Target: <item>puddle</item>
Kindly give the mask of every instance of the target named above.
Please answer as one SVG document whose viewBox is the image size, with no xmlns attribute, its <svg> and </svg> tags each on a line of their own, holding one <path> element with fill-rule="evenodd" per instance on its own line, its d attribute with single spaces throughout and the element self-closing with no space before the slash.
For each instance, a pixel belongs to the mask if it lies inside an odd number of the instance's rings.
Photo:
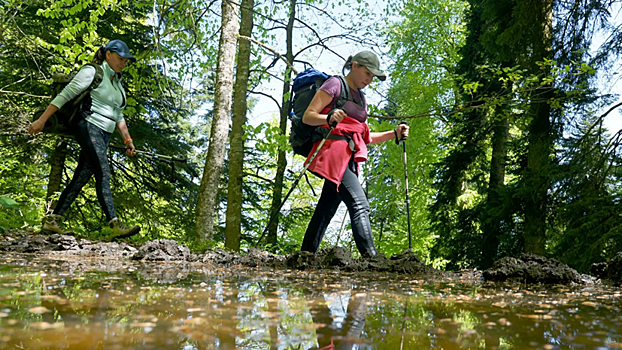
<svg viewBox="0 0 622 350">
<path fill-rule="evenodd" d="M 302 271 L 267 271 L 249 268 L 216 268 L 204 265 L 140 264 L 116 260 L 63 261 L 25 256 L 5 255 L 0 266 L 0 349 L 325 349 L 445 349 L 462 348 L 517 349 L 561 349 L 572 348 L 601 349 L 622 348 L 621 289 L 599 286 L 580 287 L 495 284 L 474 285 L 411 278 L 403 275 Z"/>
</svg>

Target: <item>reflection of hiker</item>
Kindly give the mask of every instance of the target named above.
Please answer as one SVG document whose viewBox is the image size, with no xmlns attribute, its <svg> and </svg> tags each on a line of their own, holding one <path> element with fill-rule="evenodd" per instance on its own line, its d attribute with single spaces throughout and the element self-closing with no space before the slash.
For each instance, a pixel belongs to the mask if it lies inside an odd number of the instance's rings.
<svg viewBox="0 0 622 350">
<path fill-rule="evenodd" d="M 325 179 L 321 195 L 312 218 L 306 231 L 301 250 L 315 253 L 318 249 L 325 232 L 341 201 L 345 203 L 349 211 L 354 239 L 357 247 L 362 256 L 370 257 L 378 254 L 373 241 L 369 215 L 369 204 L 358 178 L 358 163 L 367 160 L 367 149 L 366 144 L 375 143 L 408 136 L 408 125 L 401 124 L 393 131 L 371 133 L 367 124 L 367 113 L 365 100 L 360 90 L 367 86 L 376 75 L 383 82 L 387 77 L 379 68 L 379 60 L 373 52 L 365 51 L 349 57 L 344 67 L 350 71 L 345 78 L 354 102 L 348 100 L 342 108 L 331 109 L 341 93 L 341 84 L 338 77 L 330 78 L 320 87 L 304 114 L 303 122 L 308 125 L 325 125 L 338 123 L 333 133 L 348 137 L 352 142 L 338 139 L 327 139 L 309 166 L 309 170 Z M 307 160 L 312 156 L 319 143 L 317 141 Z"/>
<path fill-rule="evenodd" d="M 352 290 L 352 296 L 347 299 L 347 311 L 341 306 L 336 305 L 335 301 L 343 302 L 342 298 L 348 294 L 328 294 L 324 296 L 323 302 L 313 303 L 310 311 L 312 318 L 314 324 L 324 324 L 325 326 L 316 330 L 318 344 L 319 346 L 318 350 L 349 350 L 361 347 L 362 340 L 361 340 L 366 320 L 367 307 L 366 309 L 367 296 L 358 294 L 356 296 Z M 341 323 L 335 320 L 342 319 Z"/>
<path fill-rule="evenodd" d="M 111 171 L 107 157 L 107 149 L 112 134 L 116 126 L 125 141 L 128 156 L 134 155 L 135 148 L 127 128 L 122 112 L 127 103 L 125 91 L 121 83 L 121 72 L 125 67 L 128 60 L 137 61 L 131 54 L 127 45 L 122 40 L 112 40 L 108 45 L 99 49 L 96 53 L 93 61 L 103 69 L 104 77 L 100 85 L 92 90 L 83 100 L 77 120 L 71 128 L 81 148 L 78 164 L 72 180 L 62 193 L 52 214 L 44 217 L 41 229 L 45 232 L 68 233 L 61 228 L 62 216 L 69 208 L 91 176 L 95 174 L 97 198 L 112 228 L 112 238 L 122 238 L 132 236 L 140 231 L 140 227 L 136 225 L 131 227 L 126 226 L 116 217 L 110 186 Z M 95 77 L 96 69 L 92 66 L 88 65 L 83 67 L 65 88 L 51 103 L 39 119 L 30 125 L 29 133 L 34 136 L 42 130 L 48 118 L 66 103 L 87 89 Z"/>
</svg>

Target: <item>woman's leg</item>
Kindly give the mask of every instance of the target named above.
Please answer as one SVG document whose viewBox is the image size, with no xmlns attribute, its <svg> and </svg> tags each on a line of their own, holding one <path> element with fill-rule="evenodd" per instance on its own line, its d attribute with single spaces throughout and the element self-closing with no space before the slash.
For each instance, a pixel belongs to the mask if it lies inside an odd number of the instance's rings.
<svg viewBox="0 0 622 350">
<path fill-rule="evenodd" d="M 369 216 L 370 210 L 369 204 L 363 189 L 356 174 L 348 167 L 344 174 L 338 194 L 347 206 L 350 216 L 353 235 L 357 248 L 362 256 L 373 256 L 377 254 L 373 239 Z"/>
<path fill-rule="evenodd" d="M 90 176 L 94 174 L 96 179 L 96 191 L 99 203 L 109 221 L 116 218 L 110 187 L 110 169 L 106 153 L 111 134 L 105 132 L 96 126 L 84 120 L 80 120 L 77 124 L 77 131 L 76 138 L 82 149 L 78 167 L 70 184 L 63 192 L 55 210 L 54 214 L 62 215 L 74 201 L 82 187 L 88 182 Z"/>
<path fill-rule="evenodd" d="M 93 173 L 90 163 L 88 160 L 89 157 L 83 144 L 84 139 L 78 136 L 81 135 L 86 135 L 88 132 L 86 125 L 86 121 L 82 120 L 75 125 L 77 129 L 76 138 L 81 146 L 81 150 L 78 161 L 78 165 L 68 186 L 63 191 L 52 214 L 62 215 L 66 212 L 77 197 L 83 187 L 89 180 Z"/>
<path fill-rule="evenodd" d="M 305 233 L 302 245 L 301 250 L 316 253 L 318 250 L 326 230 L 332 218 L 335 214 L 341 202 L 337 193 L 335 184 L 325 179 L 320 199 L 317 205 L 312 218 Z"/>
<path fill-rule="evenodd" d="M 107 151 L 109 142 L 111 137 L 111 133 L 107 133 L 93 124 L 86 122 L 90 141 L 88 147 L 91 153 L 89 158 L 95 176 L 96 184 L 96 191 L 99 203 L 108 221 L 116 218 L 116 215 L 110 185 L 111 172 L 109 163 L 107 157 Z"/>
</svg>

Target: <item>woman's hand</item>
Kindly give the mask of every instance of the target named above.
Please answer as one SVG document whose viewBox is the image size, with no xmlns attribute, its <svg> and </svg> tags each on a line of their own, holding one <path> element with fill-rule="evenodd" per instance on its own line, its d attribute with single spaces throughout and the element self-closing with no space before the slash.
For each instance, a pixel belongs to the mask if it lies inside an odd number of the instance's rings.
<svg viewBox="0 0 622 350">
<path fill-rule="evenodd" d="M 135 150 L 135 145 L 134 147 L 133 141 L 128 141 L 126 144 L 126 154 L 129 156 L 134 156 Z"/>
<path fill-rule="evenodd" d="M 409 126 L 406 124 L 399 124 L 396 129 L 396 133 L 398 141 L 399 140 L 403 140 L 408 138 L 409 132 Z"/>
<path fill-rule="evenodd" d="M 135 147 L 132 140 L 127 127 L 125 120 L 120 120 L 122 121 L 117 122 L 116 126 L 124 140 L 124 144 L 126 145 L 126 154 L 129 156 L 133 156 L 135 152 Z"/>
<path fill-rule="evenodd" d="M 335 109 L 330 112 L 327 120 L 329 125 L 333 125 L 335 123 L 339 123 L 347 116 L 346 112 L 343 109 L 339 108 Z"/>
<path fill-rule="evenodd" d="M 41 120 L 42 119 L 37 119 L 37 120 L 31 123 L 29 127 L 28 132 L 32 137 L 42 131 L 45 125 L 45 121 Z"/>
</svg>

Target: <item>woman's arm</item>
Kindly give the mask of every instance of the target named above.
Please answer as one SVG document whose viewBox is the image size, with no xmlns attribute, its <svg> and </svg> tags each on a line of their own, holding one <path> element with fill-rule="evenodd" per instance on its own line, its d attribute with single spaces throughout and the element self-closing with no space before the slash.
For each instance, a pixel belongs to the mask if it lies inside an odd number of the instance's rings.
<svg viewBox="0 0 622 350">
<path fill-rule="evenodd" d="M 59 108 L 56 106 L 52 104 L 50 104 L 44 112 L 37 120 L 30 124 L 28 131 L 30 135 L 34 136 L 35 135 L 42 131 L 47 121 Z"/>
<path fill-rule="evenodd" d="M 116 126 L 122 136 L 123 139 L 127 149 L 126 154 L 130 156 L 133 156 L 135 151 L 135 147 L 129 133 L 125 120 L 120 120 L 122 121 L 117 122 Z"/>
<path fill-rule="evenodd" d="M 393 139 L 395 139 L 395 135 L 394 131 L 386 131 L 384 132 L 374 132 L 370 133 L 370 135 L 372 139 L 372 144 L 383 142 Z"/>
<path fill-rule="evenodd" d="M 95 68 L 87 65 L 81 68 L 77 74 L 53 100 L 39 119 L 31 124 L 28 131 L 30 135 L 35 135 L 43 130 L 43 128 L 48 119 L 68 102 L 86 90 L 92 82 L 95 76 Z"/>
<path fill-rule="evenodd" d="M 399 124 L 395 130 L 396 131 L 376 132 L 370 133 L 372 140 L 372 144 L 378 143 L 390 140 L 395 139 L 396 133 L 400 140 L 408 137 L 409 129 L 408 125 L 404 124 Z"/>
</svg>

